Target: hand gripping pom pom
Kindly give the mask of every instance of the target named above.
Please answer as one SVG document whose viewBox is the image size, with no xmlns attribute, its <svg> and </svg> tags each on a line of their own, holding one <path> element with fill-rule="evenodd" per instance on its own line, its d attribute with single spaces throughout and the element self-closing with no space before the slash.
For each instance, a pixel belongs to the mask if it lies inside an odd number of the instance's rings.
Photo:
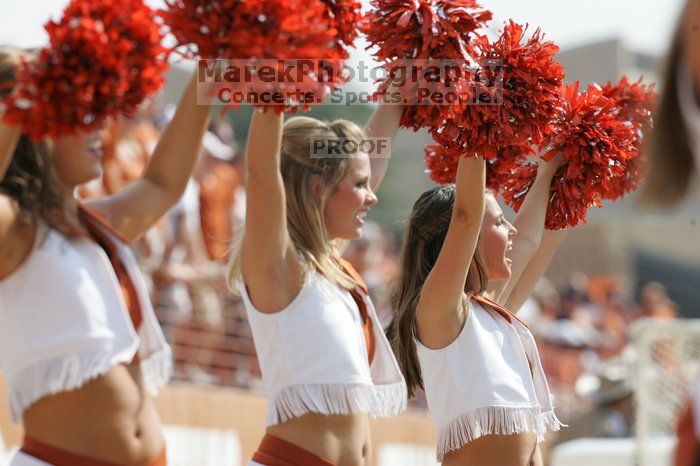
<svg viewBox="0 0 700 466">
<path fill-rule="evenodd" d="M 596 192 L 584 189 L 567 174 L 568 167 L 563 166 L 558 169 L 553 179 L 550 190 L 549 201 L 545 221 L 545 229 L 550 230 L 559 230 L 575 226 L 581 223 L 586 223 L 586 216 L 589 208 L 594 205 L 600 207 L 602 204 Z M 537 163 L 527 163 L 517 166 L 503 187 L 503 201 L 518 213 L 527 194 L 534 183 L 538 167 Z"/>
<path fill-rule="evenodd" d="M 16 85 L 5 101 L 7 108 L 4 118 L 10 123 L 18 125 L 35 140 L 48 136 L 52 137 L 97 129 L 109 117 L 120 114 L 132 116 L 142 102 L 157 91 L 164 82 L 163 74 L 167 68 L 166 49 L 161 46 L 162 34 L 160 25 L 154 21 L 154 12 L 140 0 L 97 0 L 91 1 L 73 0 L 64 11 L 60 21 L 47 23 L 46 27 L 51 43 L 39 52 L 35 60 L 22 62 L 16 74 Z"/>
<path fill-rule="evenodd" d="M 542 157 L 548 161 L 561 151 L 564 157 L 564 164 L 557 172 L 552 182 L 549 205 L 545 225 L 547 229 L 562 229 L 575 226 L 581 222 L 585 223 L 588 210 L 591 206 L 602 206 L 601 194 L 606 184 L 624 175 L 624 164 L 631 158 L 634 151 L 635 136 L 631 125 L 619 119 L 619 109 L 613 100 L 603 95 L 600 89 L 590 86 L 586 91 L 579 93 L 579 82 L 565 86 L 562 92 L 561 113 L 553 124 L 554 134 L 550 151 Z M 504 188 L 503 199 L 515 209 L 519 207 L 535 179 L 536 165 L 528 164 L 518 168 Z"/>
</svg>

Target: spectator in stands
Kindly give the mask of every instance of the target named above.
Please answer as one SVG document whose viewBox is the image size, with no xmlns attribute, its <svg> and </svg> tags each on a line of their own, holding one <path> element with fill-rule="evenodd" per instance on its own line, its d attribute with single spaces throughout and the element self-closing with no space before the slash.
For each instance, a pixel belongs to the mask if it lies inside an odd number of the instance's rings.
<svg viewBox="0 0 700 466">
<path fill-rule="evenodd" d="M 388 249 L 388 242 L 385 234 L 375 222 L 367 221 L 365 225 L 363 237 L 349 244 L 343 255 L 361 275 L 365 281 L 381 322 L 386 328 L 394 317 L 389 300 L 389 292 L 388 288 L 398 269 L 398 263 L 396 257 L 392 257 Z"/>
<path fill-rule="evenodd" d="M 200 219 L 203 240 L 207 255 L 211 260 L 220 261 L 224 260 L 231 245 L 230 241 L 234 234 L 234 206 L 239 188 L 243 186 L 243 181 L 240 174 L 230 163 L 236 155 L 236 149 L 233 142 L 225 143 L 213 132 L 209 130 L 204 137 L 204 154 L 194 174 L 194 178 L 199 187 Z"/>
<path fill-rule="evenodd" d="M 640 296 L 640 317 L 648 317 L 663 320 L 674 320 L 677 316 L 678 312 L 676 303 L 669 298 L 666 287 L 657 282 L 650 282 L 645 285 L 642 290 Z"/>
<path fill-rule="evenodd" d="M 576 382 L 576 391 L 578 395 L 592 405 L 592 409 L 571 419 L 569 429 L 563 429 L 556 434 L 555 440 L 556 444 L 579 438 L 601 437 L 614 438 L 627 437 L 631 436 L 633 412 L 632 398 L 633 392 L 633 368 L 634 360 L 631 352 L 627 352 L 623 356 L 611 359 L 599 365 L 592 371 L 581 375 Z"/>
<path fill-rule="evenodd" d="M 102 139 L 104 151 L 104 156 L 102 160 L 104 174 L 103 179 L 103 185 L 107 194 L 112 194 L 118 192 L 139 178 L 143 172 L 150 156 L 158 140 L 159 133 L 151 121 L 145 118 L 138 116 L 133 118 L 120 117 L 112 121 L 102 134 Z"/>
</svg>

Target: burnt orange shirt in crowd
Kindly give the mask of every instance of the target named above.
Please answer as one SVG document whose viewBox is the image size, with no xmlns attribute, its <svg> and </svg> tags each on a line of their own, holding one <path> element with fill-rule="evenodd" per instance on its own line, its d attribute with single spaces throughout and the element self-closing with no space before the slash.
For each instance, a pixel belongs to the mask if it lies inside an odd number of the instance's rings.
<svg viewBox="0 0 700 466">
<path fill-rule="evenodd" d="M 225 162 L 216 162 L 211 169 L 199 180 L 200 194 L 200 219 L 204 243 L 211 260 L 221 260 L 225 258 L 230 247 L 233 233 L 232 224 L 232 211 L 235 201 L 235 190 L 243 184 L 237 169 Z"/>
</svg>

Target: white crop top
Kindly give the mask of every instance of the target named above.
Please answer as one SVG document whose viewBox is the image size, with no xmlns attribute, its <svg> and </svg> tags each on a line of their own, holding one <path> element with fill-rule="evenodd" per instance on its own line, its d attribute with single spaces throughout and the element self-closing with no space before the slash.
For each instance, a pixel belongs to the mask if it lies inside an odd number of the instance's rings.
<svg viewBox="0 0 700 466">
<path fill-rule="evenodd" d="M 406 408 L 407 394 L 405 382 L 369 297 L 363 296 L 368 315 L 372 322 L 371 329 L 375 348 L 371 366 L 368 360 L 368 351 L 358 306 L 349 292 L 333 284 L 316 271 L 308 270 L 303 288 L 290 304 L 280 312 L 268 314 L 259 311 L 253 306 L 244 284 L 239 287 L 251 326 L 264 385 L 269 401 L 269 409 L 266 421 L 268 427 L 308 413 L 333 414 L 369 413 L 372 417 L 388 417 L 399 413 Z"/>
<path fill-rule="evenodd" d="M 80 237 L 69 239 L 54 230 L 41 226 L 37 230 L 34 248 L 23 264 L 11 275 L 0 282 L 0 367 L 4 372 L 8 388 L 13 421 L 18 422 L 23 412 L 32 404 L 45 396 L 76 389 L 120 363 L 130 363 L 138 353 L 146 389 L 152 394 L 168 382 L 172 368 L 171 351 L 164 338 L 153 311 L 145 284 L 130 249 L 119 240 L 114 240 L 119 258 L 134 285 L 141 311 L 141 326 L 136 333 L 117 276 L 105 251 L 93 241 Z"/>
<path fill-rule="evenodd" d="M 524 324 L 501 308 L 501 312 L 494 310 L 483 298 L 477 297 L 485 306 L 473 299 L 469 301 L 467 319 L 459 336 L 445 348 L 434 350 L 427 348 L 416 339 L 418 356 L 429 409 L 438 430 L 437 459 L 441 462 L 446 453 L 460 448 L 467 443 L 484 435 L 495 434 L 507 435 L 524 432 L 536 432 L 539 441 L 543 441 L 546 428 L 557 431 L 562 425 L 554 413 L 547 383 L 533 336 Z"/>
</svg>

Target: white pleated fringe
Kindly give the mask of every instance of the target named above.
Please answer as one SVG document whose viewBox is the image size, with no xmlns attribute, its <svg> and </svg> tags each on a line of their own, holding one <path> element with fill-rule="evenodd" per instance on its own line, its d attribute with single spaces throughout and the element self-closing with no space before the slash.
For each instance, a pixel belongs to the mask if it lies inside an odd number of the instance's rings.
<svg viewBox="0 0 700 466">
<path fill-rule="evenodd" d="M 144 385 L 146 390 L 151 396 L 155 396 L 161 388 L 168 384 L 172 375 L 173 369 L 172 353 L 168 348 L 152 355 L 140 362 L 141 369 L 144 379 Z"/>
<path fill-rule="evenodd" d="M 39 362 L 12 375 L 12 384 L 9 388 L 12 421 L 18 424 L 22 414 L 30 405 L 47 396 L 80 388 L 89 382 L 105 374 L 116 364 L 130 362 L 134 353 L 134 349 L 128 350 L 116 355 L 110 350 L 94 350 L 85 354 L 63 356 Z M 170 351 L 161 351 L 141 361 L 140 365 L 144 380 L 145 388 L 151 395 L 155 395 L 159 389 L 168 383 L 172 372 L 172 360 Z"/>
<path fill-rule="evenodd" d="M 357 413 L 368 413 L 373 417 L 389 417 L 406 410 L 407 398 L 406 384 L 402 381 L 398 383 L 386 385 L 377 385 L 358 383 L 328 384 L 304 384 L 287 387 L 281 390 L 272 396 L 266 422 L 267 426 L 275 425 L 309 413 L 315 413 L 327 415 L 345 415 Z"/>
<path fill-rule="evenodd" d="M 9 395 L 13 422 L 18 423 L 22 413 L 35 402 L 44 397 L 62 392 L 78 389 L 90 381 L 104 374 L 115 364 L 113 351 L 107 350 L 97 350 L 84 354 L 62 356 L 42 361 L 23 369 L 11 377 L 12 382 Z"/>
<path fill-rule="evenodd" d="M 442 462 L 445 454 L 451 451 L 459 449 L 467 443 L 485 435 L 510 435 L 527 432 L 536 433 L 538 442 L 542 442 L 547 429 L 557 432 L 563 425 L 552 410 L 541 414 L 539 406 L 531 407 L 512 407 L 492 406 L 477 409 L 454 419 L 439 431 L 438 436 L 437 458 L 438 462 Z"/>
</svg>

